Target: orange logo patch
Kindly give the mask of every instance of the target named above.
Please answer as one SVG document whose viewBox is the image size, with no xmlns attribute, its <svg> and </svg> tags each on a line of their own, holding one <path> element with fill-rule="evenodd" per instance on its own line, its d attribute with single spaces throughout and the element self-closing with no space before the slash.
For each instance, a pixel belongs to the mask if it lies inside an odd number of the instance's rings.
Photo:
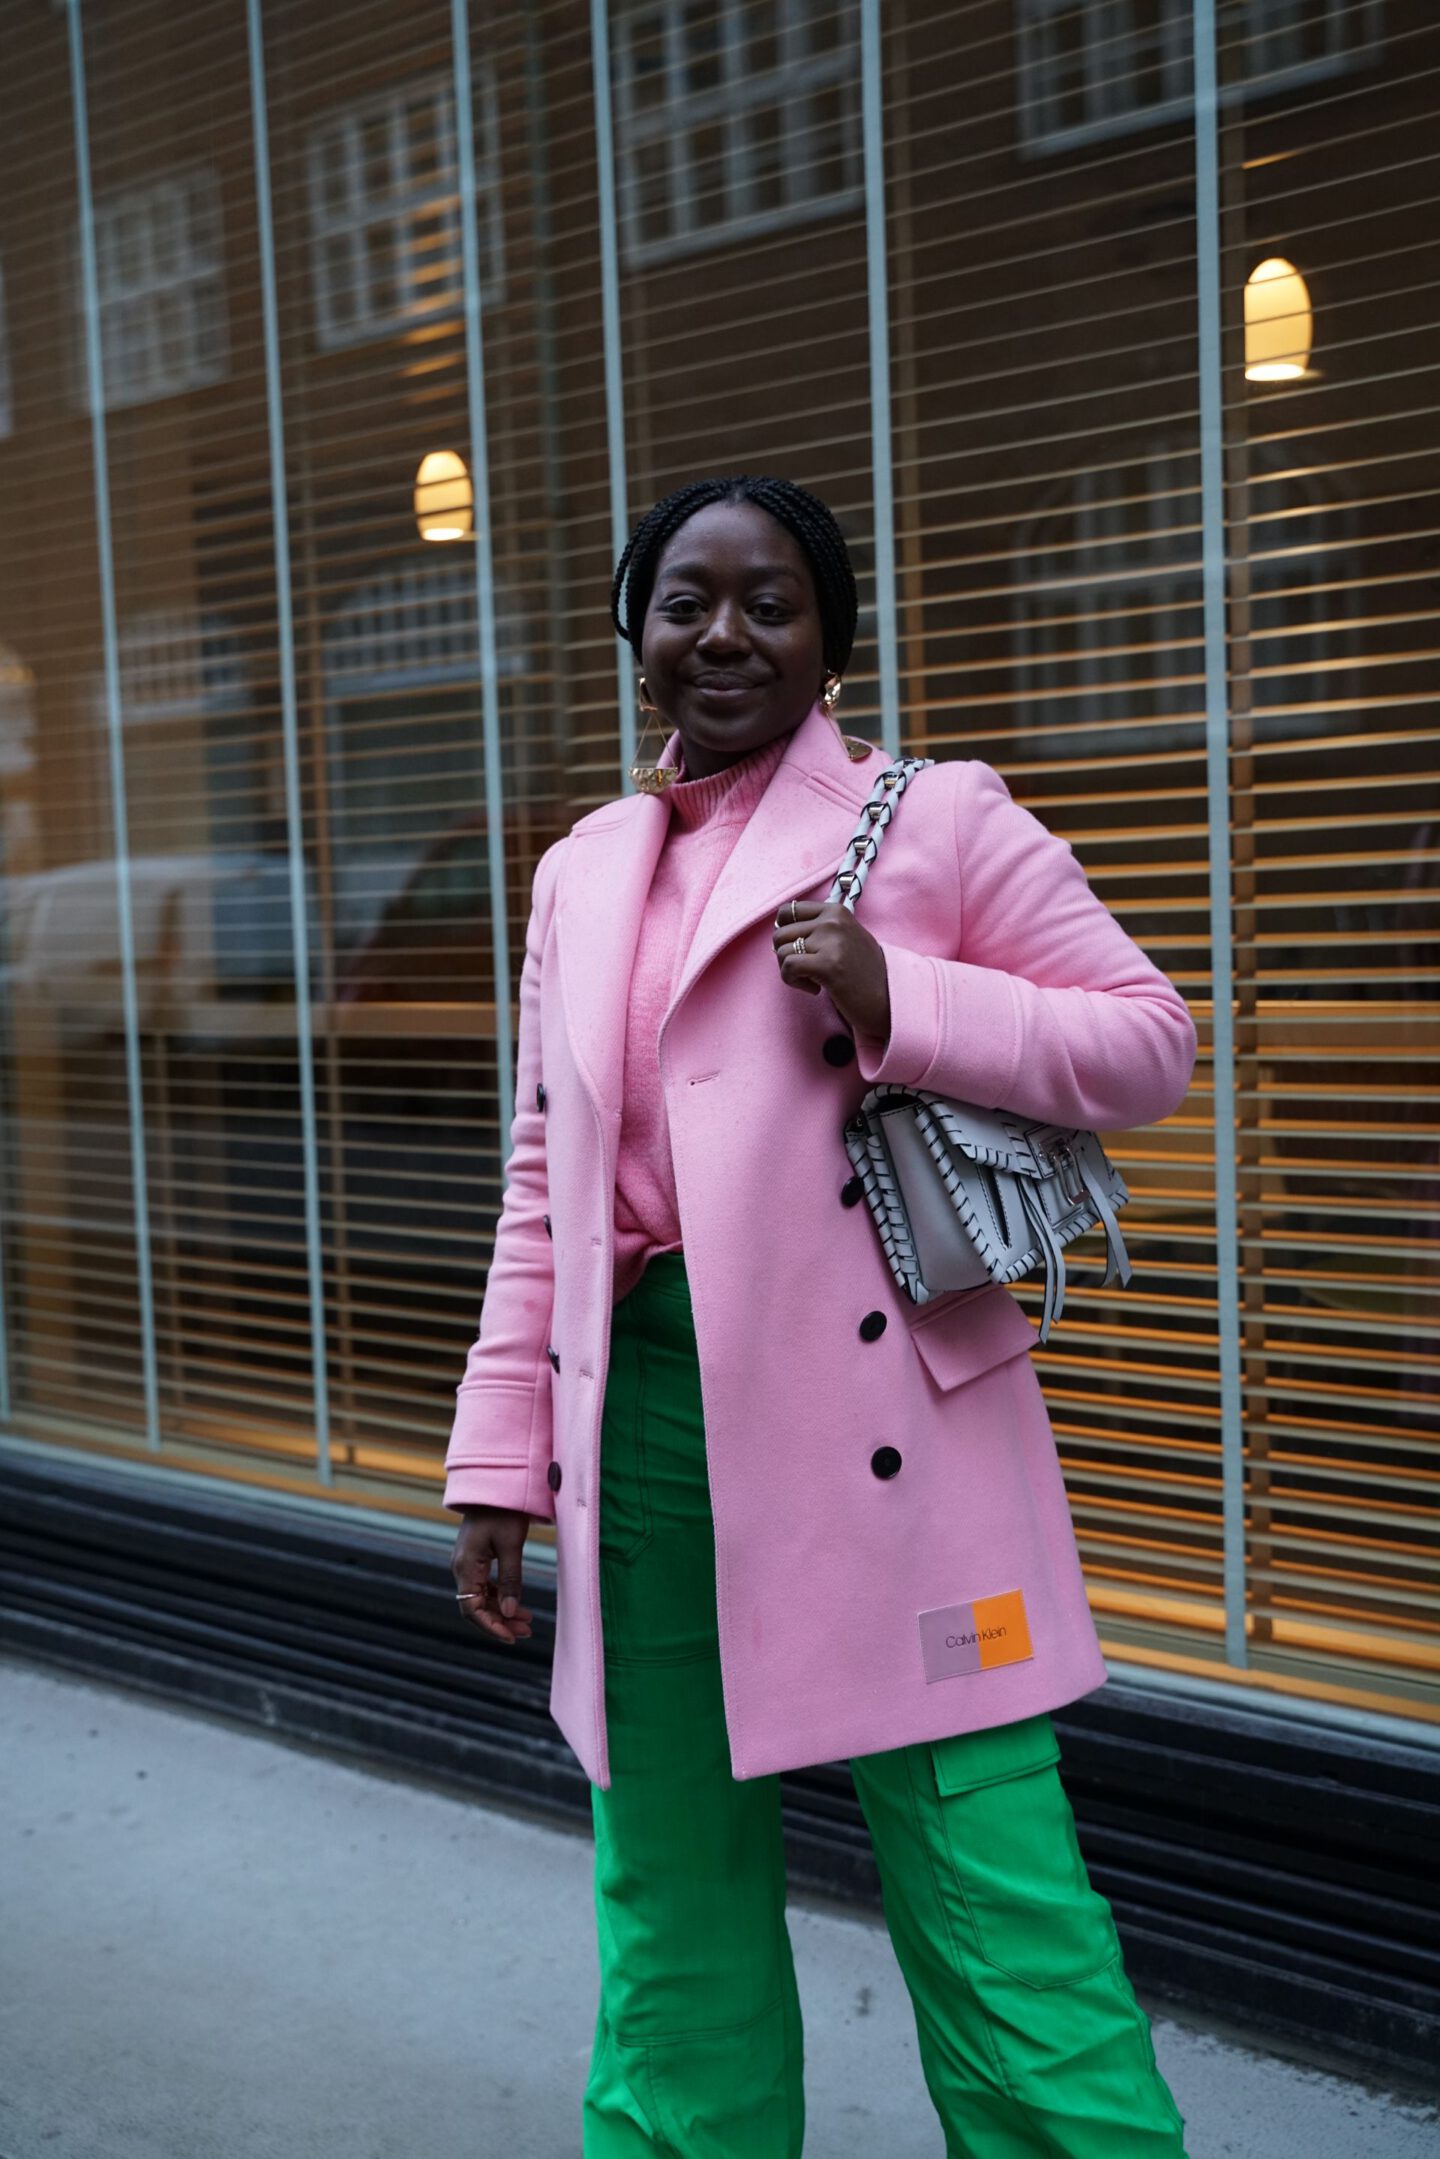
<svg viewBox="0 0 1440 2159">
<path fill-rule="evenodd" d="M 965 1604 L 930 1610 L 917 1615 L 927 1683 L 968 1675 L 1030 1659 L 1034 1655 L 1021 1591 L 1017 1589 Z"/>
<path fill-rule="evenodd" d="M 980 1662 L 982 1670 L 1030 1659 L 1033 1655 L 1022 1591 L 1017 1590 L 992 1597 L 974 1600 L 975 1632 L 979 1638 Z"/>
</svg>

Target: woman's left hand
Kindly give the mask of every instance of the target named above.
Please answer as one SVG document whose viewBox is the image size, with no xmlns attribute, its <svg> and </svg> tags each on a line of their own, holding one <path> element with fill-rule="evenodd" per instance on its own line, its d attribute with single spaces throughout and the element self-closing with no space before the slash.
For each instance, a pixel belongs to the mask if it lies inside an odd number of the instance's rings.
<svg viewBox="0 0 1440 2159">
<path fill-rule="evenodd" d="M 881 945 L 842 902 L 798 899 L 781 903 L 775 922 L 773 941 L 783 983 L 811 994 L 826 991 L 854 1032 L 886 1042 L 890 1029 L 890 1004 L 886 963 Z M 802 938 L 805 950 L 796 955 L 793 945 Z"/>
</svg>

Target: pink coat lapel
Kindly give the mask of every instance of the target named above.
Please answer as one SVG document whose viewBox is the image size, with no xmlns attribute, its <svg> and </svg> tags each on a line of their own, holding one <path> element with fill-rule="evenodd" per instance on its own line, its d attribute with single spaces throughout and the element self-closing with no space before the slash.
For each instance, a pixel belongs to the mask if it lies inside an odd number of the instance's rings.
<svg viewBox="0 0 1440 2159">
<path fill-rule="evenodd" d="M 566 1023 L 575 1063 L 596 1104 L 614 1122 L 622 1097 L 625 1010 L 641 915 L 669 820 L 669 809 L 659 797 L 637 795 L 606 806 L 575 823 L 562 863 L 556 899 L 556 946 Z"/>
<path fill-rule="evenodd" d="M 725 945 L 756 922 L 772 920 L 781 902 L 793 896 L 824 898 L 871 785 L 871 775 L 849 759 L 832 722 L 817 705 L 795 731 L 770 782 L 735 843 L 701 915 L 666 1020 Z"/>
<path fill-rule="evenodd" d="M 601 1109 L 615 1115 L 621 1105 L 626 1009 L 640 921 L 671 813 L 663 798 L 639 794 L 602 807 L 576 823 L 561 873 L 557 901 L 556 940 L 567 1025 L 577 1063 Z M 795 731 L 760 801 L 741 832 L 700 917 L 665 1023 L 721 950 L 750 925 L 774 916 L 782 901 L 794 896 L 824 898 L 879 765 L 851 761 L 831 721 L 817 704 Z"/>
</svg>

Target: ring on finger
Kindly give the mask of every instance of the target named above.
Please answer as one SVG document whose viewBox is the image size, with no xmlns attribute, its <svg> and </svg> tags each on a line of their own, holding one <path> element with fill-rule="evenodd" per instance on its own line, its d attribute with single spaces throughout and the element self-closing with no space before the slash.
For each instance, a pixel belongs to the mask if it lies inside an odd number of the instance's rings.
<svg viewBox="0 0 1440 2159">
<path fill-rule="evenodd" d="M 807 949 L 803 935 L 790 944 L 790 956 L 806 955 Z"/>
</svg>

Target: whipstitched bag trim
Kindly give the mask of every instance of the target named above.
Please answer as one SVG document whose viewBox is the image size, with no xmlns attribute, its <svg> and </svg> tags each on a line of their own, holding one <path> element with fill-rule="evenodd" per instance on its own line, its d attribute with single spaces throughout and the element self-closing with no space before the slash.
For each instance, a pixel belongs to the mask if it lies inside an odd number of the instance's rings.
<svg viewBox="0 0 1440 2159">
<path fill-rule="evenodd" d="M 871 1088 L 841 1134 L 895 1280 L 914 1303 L 923 1304 L 934 1294 L 925 1283 L 904 1191 L 884 1132 L 884 1117 L 902 1111 L 914 1119 L 957 1219 L 993 1281 L 1006 1287 L 1043 1266 L 1046 1295 L 1039 1338 L 1043 1343 L 1063 1308 L 1065 1277 L 1064 1245 L 1098 1225 L 1106 1231 L 1107 1263 L 1103 1286 L 1130 1281 L 1131 1265 L 1115 1217 L 1130 1194 L 1093 1132 L 1045 1124 L 954 1100 L 931 1091 L 885 1083 Z M 878 776 L 827 896 L 853 911 L 902 795 L 916 774 L 935 760 L 903 757 Z"/>
</svg>

